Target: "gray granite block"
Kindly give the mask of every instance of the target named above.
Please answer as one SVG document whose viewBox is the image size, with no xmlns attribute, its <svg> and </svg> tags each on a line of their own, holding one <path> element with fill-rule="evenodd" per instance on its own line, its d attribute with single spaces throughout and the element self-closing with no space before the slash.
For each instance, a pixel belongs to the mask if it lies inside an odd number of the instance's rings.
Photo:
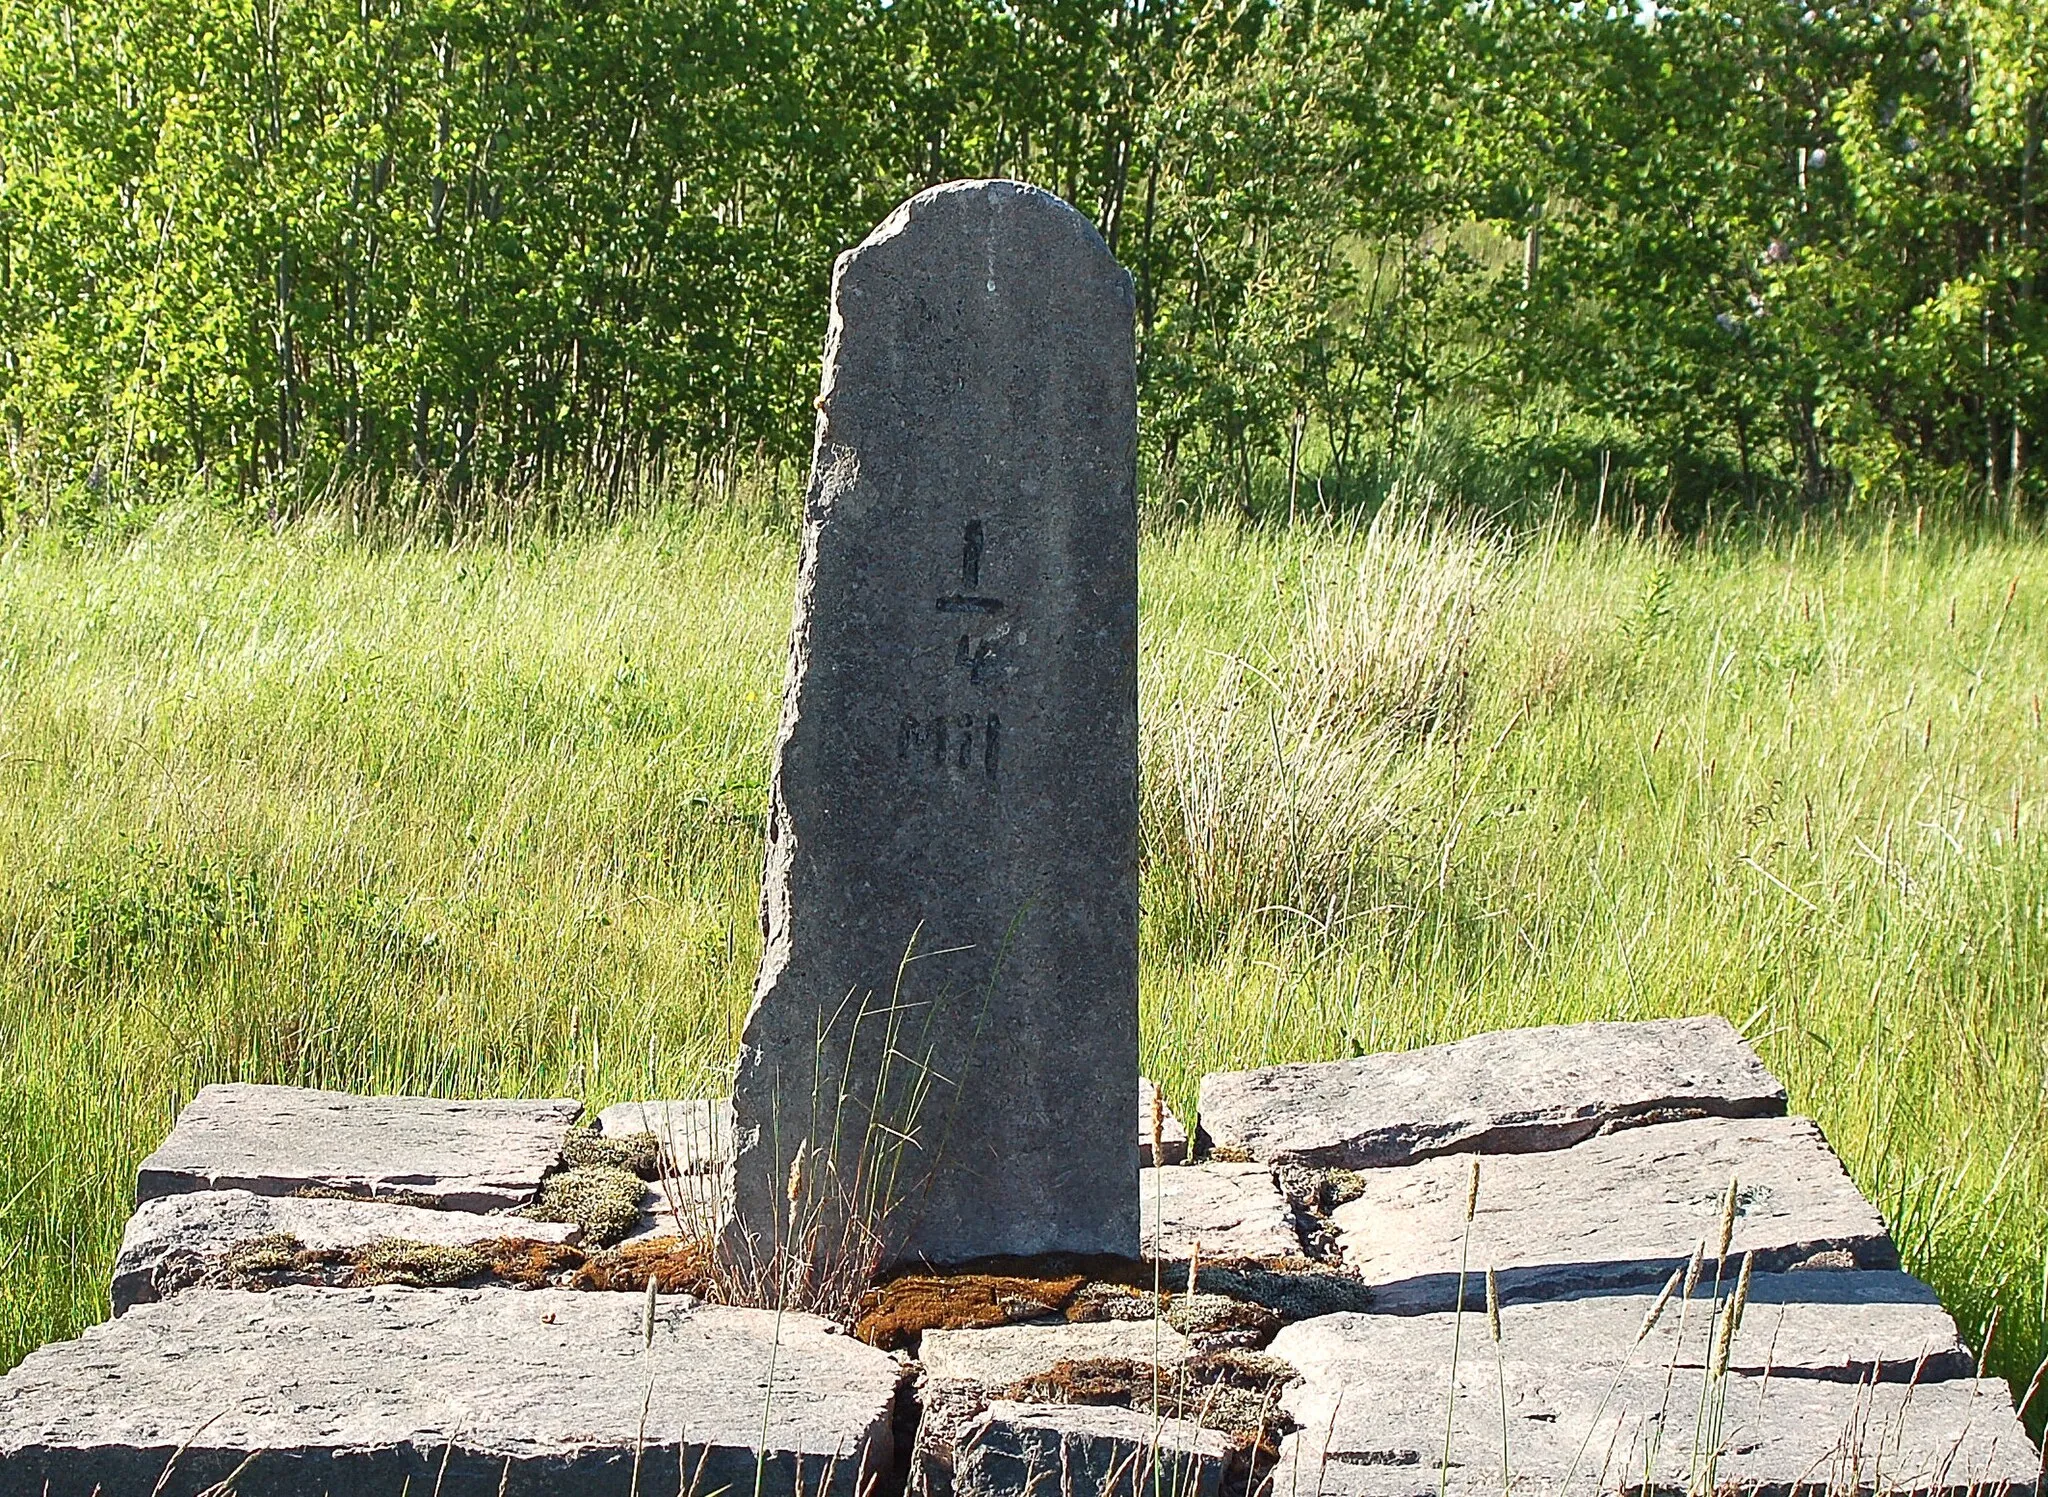
<svg viewBox="0 0 2048 1497">
<path fill-rule="evenodd" d="M 1205 1076 L 1199 1091 L 1200 1136 L 1205 1147 L 1236 1157 L 1358 1168 L 1398 1165 L 1448 1153 L 1513 1153 L 1562 1148 L 1618 1126 L 1703 1116 L 1760 1117 L 1785 1113 L 1786 1091 L 1724 1018 L 1703 1017 L 1628 1023 L 1604 1022 L 1499 1031 L 1425 1049 Z"/>
<path fill-rule="evenodd" d="M 971 1382 L 998 1392 L 1046 1371 L 1062 1360 L 1123 1359 L 1164 1368 L 1177 1367 L 1191 1352 L 1187 1338 L 1163 1322 L 1148 1320 L 1025 1324 L 979 1329 L 933 1330 L 923 1333 L 917 1356 L 929 1377 L 952 1382 Z"/>
<path fill-rule="evenodd" d="M 533 1196 L 543 1175 L 556 1165 L 567 1130 L 582 1110 L 573 1100 L 449 1100 L 395 1096 L 364 1096 L 312 1089 L 236 1083 L 207 1086 L 183 1109 L 169 1137 L 143 1162 L 138 1173 L 137 1202 L 182 1192 L 231 1189 L 281 1197 L 309 1188 L 424 1198 L 442 1208 L 482 1211 L 522 1204 Z"/>
<path fill-rule="evenodd" d="M 1858 1192 L 1814 1123 L 1803 1118 L 1708 1119 L 1625 1130 L 1553 1152 L 1483 1158 L 1468 1260 L 1474 1278 L 1491 1266 L 1509 1302 L 1659 1283 L 1703 1241 L 1714 1252 L 1722 1204 L 1731 1176 L 1739 1182 L 1730 1262 L 1754 1251 L 1758 1271 L 1779 1272 L 1799 1266 L 1894 1268 L 1898 1255 L 1876 1210 Z M 1373 1286 L 1375 1309 L 1404 1314 L 1449 1309 L 1455 1302 L 1472 1155 L 1360 1173 L 1363 1193 L 1333 1212 L 1345 1267 Z"/>
<path fill-rule="evenodd" d="M 1293 1210 L 1266 1165 L 1206 1161 L 1201 1164 L 1142 1170 L 1139 1177 L 1143 1226 L 1142 1249 L 1145 1255 L 1185 1260 L 1198 1247 L 1203 1260 L 1300 1258 L 1305 1252 Z"/>
<path fill-rule="evenodd" d="M 464 1246 L 503 1238 L 555 1244 L 576 1242 L 580 1232 L 574 1225 L 536 1222 L 516 1217 L 418 1208 L 381 1202 L 264 1196 L 242 1191 L 203 1191 L 153 1198 L 142 1203 L 129 1219 L 113 1271 L 111 1293 L 113 1313 L 120 1315 L 135 1305 L 160 1299 L 214 1266 L 231 1247 L 265 1236 L 288 1234 L 312 1251 L 352 1248 L 389 1238 L 439 1246 Z"/>
<path fill-rule="evenodd" d="M 999 1401 L 991 1404 L 964 1432 L 958 1441 L 952 1488 L 957 1497 L 1153 1497 L 1162 1492 L 1178 1497 L 1218 1497 L 1230 1450 L 1225 1436 L 1192 1424 L 1119 1407 L 1038 1405 Z"/>
<path fill-rule="evenodd" d="M 680 1297 L 658 1303 L 649 1340 L 642 1295 L 554 1291 L 289 1288 L 263 1294 L 195 1289 L 35 1352 L 0 1382 L 0 1497 L 81 1497 L 152 1493 L 168 1467 L 162 1497 L 188 1497 L 235 1474 L 238 1497 L 441 1492 L 443 1497 L 625 1496 L 639 1492 L 753 1490 L 766 1427 L 762 1490 L 786 1497 L 852 1497 L 889 1464 L 899 1363 L 810 1316 L 697 1305 Z"/>
<path fill-rule="evenodd" d="M 1164 1099 L 1157 1085 L 1148 1078 L 1140 1077 L 1138 1087 L 1138 1137 L 1140 1166 L 1146 1169 L 1158 1164 L 1174 1165 L 1185 1162 L 1188 1152 L 1188 1142 L 1185 1128 Z M 1159 1107 L 1162 1159 L 1153 1159 L 1153 1125 L 1155 1103 Z"/>
<path fill-rule="evenodd" d="M 799 1234 L 814 1261 L 844 1248 L 848 1216 L 881 1217 L 883 1261 L 955 1264 L 992 1254 L 1136 1252 L 1139 1214 L 1131 1109 L 1137 1081 L 1137 524 L 1133 298 L 1130 279 L 1085 217 L 1047 192 L 1011 181 L 964 181 L 917 193 L 835 266 L 788 673 L 775 749 L 764 882 L 764 952 L 735 1076 L 734 1264 L 758 1270 L 784 1250 L 792 1163 L 805 1154 Z M 889 1201 L 852 1199 L 886 1187 Z"/>
</svg>

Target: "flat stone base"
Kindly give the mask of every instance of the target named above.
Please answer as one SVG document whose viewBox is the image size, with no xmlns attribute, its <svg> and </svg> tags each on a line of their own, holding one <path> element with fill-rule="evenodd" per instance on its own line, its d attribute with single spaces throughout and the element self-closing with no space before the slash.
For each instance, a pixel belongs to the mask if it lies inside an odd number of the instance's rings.
<svg viewBox="0 0 2048 1497">
<path fill-rule="evenodd" d="M 287 1288 L 270 1293 L 193 1290 L 34 1353 L 9 1376 L 0 1410 L 0 1497 L 192 1496 L 232 1476 L 237 1497 L 307 1497 L 319 1493 L 442 1493 L 444 1497 L 610 1497 L 641 1493 L 755 1491 L 789 1497 L 853 1497 L 892 1460 L 891 1415 L 902 1370 L 897 1361 L 808 1316 L 697 1305 L 679 1297 L 658 1303 L 649 1339 L 644 1296 L 554 1291 Z"/>
<path fill-rule="evenodd" d="M 1974 1379 L 1975 1360 L 1929 1288 L 1901 1272 L 1886 1228 L 1809 1120 L 1771 1116 L 1783 1093 L 1724 1023 L 1693 1021 L 1504 1033 L 1418 1054 L 1222 1077 L 1255 1107 L 1240 1120 L 1253 1162 L 1220 1158 L 1143 1170 L 1139 1191 L 1163 1300 L 1121 1265 L 1092 1285 L 1070 1275 L 902 1280 L 862 1315 L 889 1355 L 808 1316 L 701 1306 L 680 1291 L 657 1302 L 649 1337 L 644 1280 L 702 1291 L 701 1245 L 729 1196 L 729 1110 L 711 1099 L 607 1108 L 597 1137 L 655 1132 L 662 1164 L 608 1162 L 563 1102 L 457 1103 L 242 1086 L 204 1091 L 148 1165 L 112 1285 L 119 1321 L 33 1355 L 0 1382 L 0 1497 L 191 1497 L 229 1478 L 241 1497 L 649 1493 L 869 1497 L 906 1450 L 911 1497 L 1157 1497 L 1298 1497 L 1537 1497 L 1714 1487 L 1766 1494 L 2032 1492 L 2038 1463 L 2002 1383 Z M 586 1274 L 576 1226 L 530 1221 L 504 1209 L 570 1165 L 648 1172 L 639 1235 L 680 1239 Z M 1718 1231 L 1730 1179 L 1737 1191 L 1729 1258 L 1645 1328 L 1668 1274 Z M 1744 1254 L 1754 1255 L 1747 1309 L 1722 1358 L 1717 1338 Z M 486 1289 L 349 1288 L 391 1276 Z M 1497 1345 L 1484 1310 L 1488 1267 L 1504 1298 Z M 1468 1247 L 1464 1204 L 1475 1159 L 1481 1176 Z M 1150 1144 L 1151 1095 L 1139 1089 L 1139 1145 Z"/>
</svg>

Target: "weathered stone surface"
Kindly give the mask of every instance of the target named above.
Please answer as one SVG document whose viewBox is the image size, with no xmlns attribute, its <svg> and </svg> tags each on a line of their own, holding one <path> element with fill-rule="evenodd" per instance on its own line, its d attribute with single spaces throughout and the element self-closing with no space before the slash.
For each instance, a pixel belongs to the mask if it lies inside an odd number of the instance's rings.
<svg viewBox="0 0 2048 1497">
<path fill-rule="evenodd" d="M 33 1353 L 0 1383 L 0 1497 L 46 1497 L 150 1493 L 190 1497 L 253 1459 L 233 1484 L 240 1497 L 300 1497 L 309 1493 L 441 1492 L 446 1497 L 619 1495 L 640 1491 L 752 1491 L 766 1418 L 765 1491 L 853 1497 L 867 1472 L 888 1467 L 898 1363 L 803 1315 L 775 1313 L 661 1301 L 648 1342 L 642 1296 L 554 1291 L 289 1288 L 261 1295 L 196 1289 Z M 169 1482 L 156 1484 L 182 1446 Z"/>
<path fill-rule="evenodd" d="M 1740 1183 L 1730 1260 L 1754 1251 L 1757 1271 L 1775 1272 L 1814 1262 L 1832 1267 L 1896 1268 L 1898 1255 L 1878 1214 L 1857 1191 L 1813 1122 L 1799 1118 L 1740 1120 L 1713 1118 L 1626 1130 L 1555 1152 L 1484 1158 L 1468 1260 L 1474 1275 L 1495 1268 L 1504 1300 L 1523 1301 L 1662 1282 L 1703 1241 L 1714 1251 L 1723 1198 L 1732 1175 Z M 1446 1309 L 1454 1305 L 1471 1158 L 1444 1157 L 1409 1166 L 1361 1172 L 1363 1194 L 1334 1211 L 1345 1266 L 1374 1286 L 1374 1309 L 1404 1314 Z"/>
<path fill-rule="evenodd" d="M 960 1497 L 1151 1497 L 1161 1491 L 1180 1497 L 1217 1497 L 1229 1452 L 1225 1436 L 1189 1423 L 1122 1408 L 1079 1405 L 1055 1406 L 997 1401 L 967 1428 L 959 1441 L 952 1489 Z"/>
<path fill-rule="evenodd" d="M 1148 1078 L 1140 1077 L 1138 1088 L 1138 1126 L 1139 1160 L 1141 1167 L 1150 1168 L 1160 1164 L 1173 1165 L 1185 1162 L 1188 1150 L 1185 1128 L 1166 1103 L 1157 1085 Z M 1155 1104 L 1159 1109 L 1162 1159 L 1153 1159 L 1153 1125 Z"/>
<path fill-rule="evenodd" d="M 971 1382 L 998 1392 L 1046 1370 L 1063 1360 L 1114 1358 L 1171 1368 L 1183 1362 L 1191 1351 L 1186 1337 L 1163 1323 L 1150 1320 L 1021 1324 L 994 1328 L 926 1331 L 920 1343 L 919 1358 L 929 1377 L 952 1382 Z"/>
<path fill-rule="evenodd" d="M 1784 1114 L 1786 1092 L 1724 1018 L 1702 1017 L 1631 1023 L 1602 1022 L 1501 1031 L 1414 1051 L 1205 1076 L 1200 1086 L 1199 1117 L 1202 1139 L 1209 1148 L 1242 1157 L 1354 1168 L 1400 1165 L 1448 1153 L 1515 1153 L 1562 1148 L 1621 1125 L 1704 1116 L 1760 1117 Z"/>
<path fill-rule="evenodd" d="M 1621 1324 L 1622 1299 L 1638 1321 L 1647 1299 L 1626 1295 L 1608 1306 L 1581 1301 L 1508 1309 L 1497 1349 L 1481 1312 L 1467 1316 L 1462 1329 L 1453 1396 L 1452 1317 L 1339 1316 L 1286 1328 L 1271 1347 L 1305 1376 L 1281 1397 L 1300 1430 L 1283 1441 L 1274 1497 L 1424 1497 L 1440 1488 L 1472 1495 L 1502 1491 L 1503 1441 L 1511 1487 L 1526 1492 L 1713 1489 L 1783 1493 L 1804 1482 L 1817 1491 L 1995 1489 L 2006 1481 L 2031 1491 L 2036 1458 L 2001 1381 L 1858 1384 L 1779 1369 L 1713 1377 L 1690 1355 L 1673 1360 L 1671 1337 L 1635 1344 L 1635 1328 Z M 1773 1322 L 1753 1311 L 1736 1334 L 1735 1364 L 1769 1361 Z M 1860 1275 L 1812 1273 L 1787 1278 L 1852 1278 Z M 1451 1461 L 1443 1465 L 1448 1417 Z M 1711 1461 L 1716 1482 L 1702 1482 Z"/>
<path fill-rule="evenodd" d="M 1202 1259 L 1301 1257 L 1303 1246 L 1292 1209 L 1264 1164 L 1213 1162 L 1141 1171 L 1140 1182 L 1144 1254 L 1182 1260 L 1199 1248 Z"/>
<path fill-rule="evenodd" d="M 183 1110 L 169 1137 L 143 1162 L 138 1173 L 137 1202 L 182 1192 L 232 1189 L 280 1197 L 308 1188 L 340 1189 L 367 1195 L 401 1194 L 429 1198 L 437 1207 L 489 1211 L 531 1199 L 543 1175 L 556 1164 L 568 1128 L 582 1108 L 572 1100 L 448 1100 L 393 1096 L 369 1096 L 282 1086 L 222 1084 L 204 1087 Z"/>
<path fill-rule="evenodd" d="M 643 1132 L 655 1135 L 671 1168 L 683 1174 L 716 1173 L 728 1167 L 731 1159 L 732 1114 L 730 1101 L 723 1099 L 678 1100 L 620 1103 L 603 1109 L 597 1116 L 598 1132 L 610 1136 L 626 1136 Z"/>
<path fill-rule="evenodd" d="M 1136 1088 L 1136 545 L 1133 317 L 1131 283 L 1087 221 L 1057 198 L 1014 182 L 953 182 L 914 196 L 837 264 L 802 542 L 797 608 L 769 810 L 764 956 L 735 1078 L 735 1258 L 758 1265 L 784 1246 L 791 1163 L 808 1148 L 799 1232 L 814 1259 L 842 1250 L 844 1218 L 883 1219 L 882 1258 L 952 1263 L 992 1254 L 1137 1250 L 1137 1168 L 1129 1107 Z"/>
<path fill-rule="evenodd" d="M 1842 1381 L 1879 1380 L 1933 1382 L 1972 1377 L 1975 1366 L 1951 1319 L 1927 1286 L 1898 1271 L 1818 1271 L 1754 1276 L 1747 1306 L 1729 1345 L 1729 1366 L 1736 1373 Z M 1710 1268 L 1691 1300 L 1672 1299 L 1645 1336 L 1642 1329 L 1659 1296 L 1649 1289 L 1508 1306 L 1500 1314 L 1505 1352 L 1522 1359 L 1560 1358 L 1588 1367 L 1650 1366 L 1707 1367 L 1720 1325 Z M 1446 1381 L 1456 1337 L 1462 1354 L 1492 1358 L 1480 1284 L 1460 1328 L 1456 1315 L 1442 1312 L 1415 1316 L 1345 1313 L 1305 1320 L 1283 1328 L 1268 1349 L 1300 1370 L 1311 1386 L 1329 1389 L 1357 1384 L 1372 1363 L 1438 1367 Z M 1732 1282 L 1722 1284 L 1718 1301 L 1725 1308 L 1735 1289 Z"/>
<path fill-rule="evenodd" d="M 701 1173 L 667 1177 L 644 1185 L 639 1221 L 621 1241 L 622 1245 L 657 1237 L 707 1238 L 716 1233 L 726 1214 L 729 1199 L 728 1176 Z"/>
<path fill-rule="evenodd" d="M 143 1202 L 128 1221 L 112 1275 L 111 1306 L 117 1316 L 137 1304 L 151 1302 L 191 1282 L 195 1272 L 213 1264 L 234 1245 L 274 1234 L 288 1234 L 312 1251 L 351 1248 L 388 1238 L 439 1246 L 461 1246 L 504 1238 L 559 1244 L 577 1240 L 573 1225 L 529 1221 L 522 1218 L 420 1208 L 378 1202 L 262 1196 L 242 1191 L 205 1191 L 161 1197 Z"/>
</svg>

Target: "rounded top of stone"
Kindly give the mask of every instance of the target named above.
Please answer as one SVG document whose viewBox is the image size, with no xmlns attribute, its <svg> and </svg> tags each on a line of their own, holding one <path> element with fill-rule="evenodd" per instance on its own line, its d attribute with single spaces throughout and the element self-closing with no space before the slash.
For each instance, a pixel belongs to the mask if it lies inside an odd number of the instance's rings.
<svg viewBox="0 0 2048 1497">
<path fill-rule="evenodd" d="M 1028 219 L 1037 232 L 1062 232 L 1114 266 L 1115 257 L 1088 217 L 1052 192 L 1025 182 L 1002 178 L 960 179 L 926 188 L 901 203 L 843 260 L 896 239 L 920 219 L 959 219 L 978 215 L 993 226 L 1004 221 L 1020 227 Z"/>
</svg>

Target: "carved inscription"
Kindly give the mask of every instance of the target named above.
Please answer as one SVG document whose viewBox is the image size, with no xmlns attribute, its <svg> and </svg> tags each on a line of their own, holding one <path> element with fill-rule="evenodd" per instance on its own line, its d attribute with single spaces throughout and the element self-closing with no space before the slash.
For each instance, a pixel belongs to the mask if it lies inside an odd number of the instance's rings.
<svg viewBox="0 0 2048 1497">
<path fill-rule="evenodd" d="M 978 767 L 992 780 L 998 772 L 1001 749 L 1001 726 L 995 713 L 942 712 L 928 717 L 904 716 L 898 727 L 898 760 L 910 763 L 928 764 L 935 768 L 961 770 Z M 985 523 L 979 518 L 968 521 L 963 532 L 959 577 L 961 590 L 935 598 L 936 613 L 975 616 L 992 621 L 1006 609 L 1005 600 L 979 592 L 987 544 Z M 965 632 L 956 636 L 954 663 L 965 672 L 970 686 L 989 685 L 999 664 L 999 642 L 1008 631 L 1007 624 L 996 624 L 990 633 Z"/>
<path fill-rule="evenodd" d="M 905 715 L 898 728 L 898 760 L 907 762 L 927 763 L 936 768 L 970 769 L 979 766 L 989 777 L 995 777 L 1000 763 L 1001 725 L 997 715 L 943 713 L 927 718 Z"/>
</svg>

